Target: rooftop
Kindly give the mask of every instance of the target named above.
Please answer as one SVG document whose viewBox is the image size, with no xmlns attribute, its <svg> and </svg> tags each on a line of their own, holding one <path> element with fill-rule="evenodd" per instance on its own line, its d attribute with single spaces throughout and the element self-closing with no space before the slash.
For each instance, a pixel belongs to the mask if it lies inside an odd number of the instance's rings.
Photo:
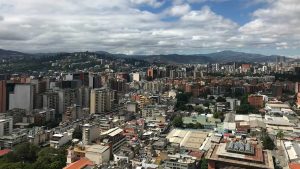
<svg viewBox="0 0 300 169">
<path fill-rule="evenodd" d="M 123 130 L 118 127 L 117 127 L 110 129 L 102 133 L 101 134 L 101 135 L 105 135 L 114 136 L 122 132 Z"/>
<path fill-rule="evenodd" d="M 4 150 L 0 150 L 0 157 L 9 153 L 10 152 L 12 151 L 9 149 L 2 149 Z"/>
<path fill-rule="evenodd" d="M 233 167 L 237 165 L 241 167 L 244 166 L 256 168 L 272 169 L 274 168 L 273 163 L 272 155 L 271 155 L 270 151 L 264 151 L 259 147 L 255 145 L 253 145 L 255 150 L 253 155 L 244 154 L 226 151 L 226 143 L 222 143 L 218 145 L 216 145 L 208 152 L 207 156 L 209 160 L 217 162 L 225 163 L 229 166 L 233 165 Z"/>
<path fill-rule="evenodd" d="M 72 163 L 62 169 L 82 169 L 88 166 L 92 166 L 94 165 L 93 162 L 86 158 L 81 158 L 81 159 L 73 163 Z"/>
<path fill-rule="evenodd" d="M 109 150 L 109 146 L 97 145 L 95 145 L 97 144 L 86 147 L 86 152 L 91 152 L 102 153 L 106 151 L 108 148 Z"/>
<path fill-rule="evenodd" d="M 285 140 L 284 145 L 285 149 L 287 153 L 289 160 L 293 162 L 299 162 L 300 160 L 300 144 L 296 142 L 286 141 Z"/>
<path fill-rule="evenodd" d="M 180 146 L 190 150 L 198 150 L 201 146 L 205 140 L 208 136 L 208 133 L 200 130 L 191 130 L 177 129 L 173 129 L 167 136 L 166 138 L 172 143 L 176 143 L 180 145 Z"/>
</svg>

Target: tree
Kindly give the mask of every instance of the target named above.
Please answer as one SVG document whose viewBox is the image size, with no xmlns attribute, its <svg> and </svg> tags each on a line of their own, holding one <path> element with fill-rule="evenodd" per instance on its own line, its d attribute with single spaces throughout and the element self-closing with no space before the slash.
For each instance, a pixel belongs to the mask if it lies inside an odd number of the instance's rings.
<svg viewBox="0 0 300 169">
<path fill-rule="evenodd" d="M 32 162 L 36 160 L 38 151 L 40 150 L 36 145 L 29 143 L 24 143 L 17 145 L 15 148 L 14 154 L 15 154 L 19 161 L 21 161 Z"/>
<path fill-rule="evenodd" d="M 209 96 L 208 100 L 209 99 L 210 100 L 214 100 L 216 98 L 213 96 Z"/>
<path fill-rule="evenodd" d="M 30 143 L 21 143 L 15 147 L 15 150 L 4 156 L 0 158 L 0 169 L 46 169 L 44 168 L 51 169 L 59 169 L 63 168 L 66 164 L 66 153 L 65 149 L 58 150 L 50 147 L 45 147 L 47 148 L 40 149 L 36 146 Z"/>
<path fill-rule="evenodd" d="M 197 122 L 198 123 L 194 124 L 194 128 L 197 129 L 203 129 L 204 127 L 202 124 Z"/>
<path fill-rule="evenodd" d="M 212 112 L 211 109 L 205 109 L 205 113 L 210 114 Z"/>
<path fill-rule="evenodd" d="M 182 110 L 186 110 L 187 108 L 186 104 L 188 103 L 189 99 L 191 96 L 191 94 L 189 93 L 178 93 L 176 96 L 177 102 L 175 106 L 176 109 Z"/>
<path fill-rule="evenodd" d="M 66 162 L 65 153 L 64 151 L 58 150 L 51 147 L 48 147 L 43 149 L 38 153 L 38 157 L 35 163 L 34 164 L 34 168 L 37 169 L 49 168 L 50 169 L 59 169 L 64 167 Z"/>
<path fill-rule="evenodd" d="M 202 104 L 204 105 L 202 106 L 208 107 L 208 109 L 210 104 L 207 102 L 206 102 Z"/>
<path fill-rule="evenodd" d="M 183 121 L 181 116 L 177 116 L 173 119 L 172 124 L 176 127 L 181 128 L 183 125 Z"/>
<path fill-rule="evenodd" d="M 222 97 L 218 97 L 216 100 L 216 102 L 226 102 L 226 99 Z"/>
<path fill-rule="evenodd" d="M 242 96 L 241 100 L 241 104 L 249 104 L 248 101 L 248 94 L 246 94 Z"/>
<path fill-rule="evenodd" d="M 192 123 L 188 123 L 187 125 L 186 123 L 186 128 L 194 128 L 194 124 Z"/>
<path fill-rule="evenodd" d="M 236 113 L 239 114 L 248 114 L 249 112 L 253 112 L 251 113 L 255 112 L 255 108 L 252 106 L 248 104 L 242 104 L 237 108 Z"/>
<path fill-rule="evenodd" d="M 194 110 L 193 106 L 191 105 L 187 105 L 187 111 L 191 112 L 192 111 Z"/>
<path fill-rule="evenodd" d="M 225 117 L 223 112 L 215 112 L 214 111 L 213 116 L 215 119 L 221 119 L 219 120 L 223 121 Z"/>
<path fill-rule="evenodd" d="M 80 139 L 81 141 L 82 137 L 82 131 L 78 125 L 74 130 L 73 135 L 72 133 L 72 138 L 75 139 Z"/>
<path fill-rule="evenodd" d="M 281 130 L 280 129 L 276 135 L 276 137 L 280 139 L 281 141 L 283 139 L 284 135 L 283 131 Z"/>
<path fill-rule="evenodd" d="M 208 163 L 207 159 L 203 159 L 202 158 L 201 163 L 200 169 L 208 169 Z"/>
<path fill-rule="evenodd" d="M 195 111 L 199 113 L 203 113 L 204 112 L 203 108 L 199 107 L 197 107 L 196 106 Z"/>
<path fill-rule="evenodd" d="M 275 147 L 275 145 L 273 141 L 270 137 L 270 136 L 266 134 L 266 135 L 263 136 L 261 140 L 263 141 L 263 145 L 264 149 L 273 150 Z"/>
</svg>

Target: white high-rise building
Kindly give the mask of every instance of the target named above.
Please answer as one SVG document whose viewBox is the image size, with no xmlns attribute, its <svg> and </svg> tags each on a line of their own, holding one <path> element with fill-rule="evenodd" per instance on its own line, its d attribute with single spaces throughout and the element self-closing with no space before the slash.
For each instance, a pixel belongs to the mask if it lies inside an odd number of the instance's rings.
<svg viewBox="0 0 300 169">
<path fill-rule="evenodd" d="M 18 108 L 27 110 L 29 112 L 33 110 L 33 102 L 34 88 L 32 84 L 16 84 L 12 93 L 9 94 L 9 109 Z"/>
<path fill-rule="evenodd" d="M 93 141 L 98 138 L 100 137 L 100 127 L 98 125 L 92 124 L 94 125 L 88 124 L 84 124 L 82 127 L 82 141 L 84 145 L 88 145 L 92 143 L 92 141 Z"/>
<path fill-rule="evenodd" d="M 140 81 L 141 77 L 140 79 L 140 74 L 138 73 L 133 73 L 133 81 Z"/>
<path fill-rule="evenodd" d="M 97 114 L 101 113 L 105 113 L 106 112 L 111 111 L 112 105 L 113 102 L 115 98 L 114 95 L 114 91 L 106 88 L 100 88 L 96 89 L 92 89 L 91 91 L 90 106 L 90 113 L 92 114 L 97 113 Z"/>
</svg>

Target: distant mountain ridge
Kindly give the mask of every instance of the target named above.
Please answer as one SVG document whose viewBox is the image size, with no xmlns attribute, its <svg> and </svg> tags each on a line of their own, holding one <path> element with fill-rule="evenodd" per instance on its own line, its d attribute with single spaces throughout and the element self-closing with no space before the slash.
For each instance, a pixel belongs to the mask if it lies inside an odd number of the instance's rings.
<svg viewBox="0 0 300 169">
<path fill-rule="evenodd" d="M 227 49 L 226 51 L 204 54 L 197 54 L 185 55 L 177 54 L 155 55 L 136 55 L 116 54 L 112 54 L 108 52 L 104 51 L 96 51 L 95 53 L 100 55 L 119 58 L 132 58 L 147 61 L 151 63 L 157 62 L 161 63 L 176 64 L 184 64 L 207 63 L 215 63 L 238 62 L 272 62 L 276 61 L 276 55 L 267 56 L 265 55 L 248 53 L 231 51 Z M 0 49 L 0 59 L 20 59 L 26 57 L 33 57 L 38 58 L 36 57 L 52 56 L 60 53 L 40 53 L 34 54 L 24 53 L 16 51 L 6 50 Z"/>
<path fill-rule="evenodd" d="M 0 49 L 0 59 L 20 59 L 24 57 L 29 56 L 29 54 L 24 53 L 16 51 L 8 50 Z"/>
<path fill-rule="evenodd" d="M 139 58 L 145 60 L 149 62 L 156 62 L 171 63 L 175 63 L 179 64 L 182 63 L 186 64 L 201 63 L 216 63 L 237 62 L 272 62 L 276 61 L 276 55 L 267 56 L 265 55 L 248 53 L 231 51 L 223 51 L 219 52 L 206 54 L 202 54 L 182 55 L 177 54 L 161 55 L 137 56 L 134 56 L 134 58 Z"/>
</svg>

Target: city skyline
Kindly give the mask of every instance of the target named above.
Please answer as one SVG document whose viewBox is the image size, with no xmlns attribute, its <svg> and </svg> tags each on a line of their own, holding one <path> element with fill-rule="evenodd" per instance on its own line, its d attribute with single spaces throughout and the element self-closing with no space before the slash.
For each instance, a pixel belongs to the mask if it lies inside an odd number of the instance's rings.
<svg viewBox="0 0 300 169">
<path fill-rule="evenodd" d="M 142 0 L 80 1 L 65 0 L 55 3 L 49 0 L 41 2 L 37 0 L 30 0 L 25 3 L 19 0 L 4 1 L 0 0 L 0 48 L 32 53 L 47 52 L 99 51 L 105 51 L 113 53 L 136 54 L 169 54 L 173 53 L 184 54 L 207 53 L 230 50 L 270 55 L 275 54 L 289 56 L 300 56 L 300 32 L 299 27 L 300 3 L 296 0 L 256 0 L 252 1 L 240 0 Z"/>
</svg>

